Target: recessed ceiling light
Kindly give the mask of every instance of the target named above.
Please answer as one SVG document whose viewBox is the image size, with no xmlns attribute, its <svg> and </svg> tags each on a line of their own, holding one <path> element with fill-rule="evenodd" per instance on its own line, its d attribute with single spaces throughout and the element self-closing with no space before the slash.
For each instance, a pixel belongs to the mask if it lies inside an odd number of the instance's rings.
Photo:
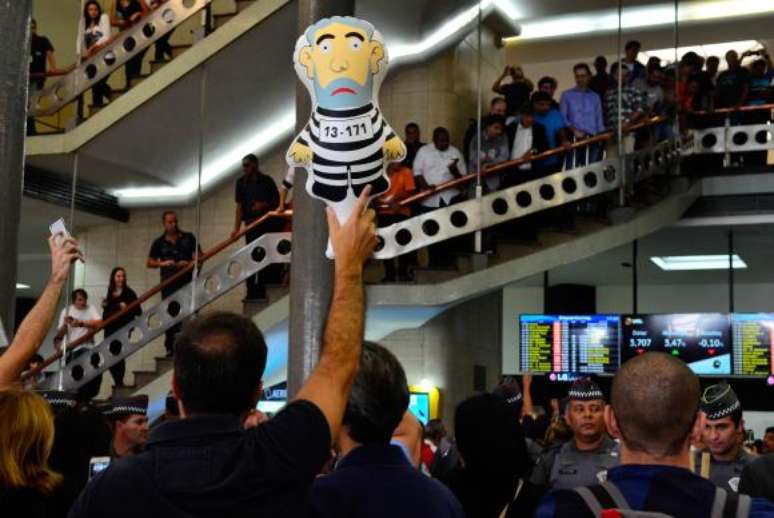
<svg viewBox="0 0 774 518">
<path fill-rule="evenodd" d="M 711 270 L 719 270 L 728 269 L 729 265 L 729 257 L 726 253 L 719 255 L 698 255 L 676 256 L 650 257 L 651 261 L 665 271 Z M 734 269 L 746 269 L 747 265 L 738 254 L 732 255 L 732 264 Z"/>
<path fill-rule="evenodd" d="M 30 285 L 22 283 L 16 283 L 16 289 L 19 290 L 25 290 L 30 288 Z"/>
</svg>

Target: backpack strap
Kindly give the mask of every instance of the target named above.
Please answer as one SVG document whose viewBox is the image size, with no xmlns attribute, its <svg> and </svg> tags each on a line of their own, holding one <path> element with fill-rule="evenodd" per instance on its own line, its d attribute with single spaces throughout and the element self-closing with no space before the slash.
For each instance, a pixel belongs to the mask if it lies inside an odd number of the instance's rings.
<svg viewBox="0 0 774 518">
<path fill-rule="evenodd" d="M 631 508 L 626 499 L 620 491 L 615 485 L 610 482 L 606 481 L 601 484 L 601 487 L 608 493 L 615 503 L 616 507 L 623 510 L 630 510 Z"/>
<path fill-rule="evenodd" d="M 722 488 L 716 487 L 715 491 L 714 500 L 710 516 L 710 518 L 728 518 L 726 508 L 727 492 Z"/>
<path fill-rule="evenodd" d="M 752 500 L 751 496 L 739 494 L 738 497 L 738 502 L 736 512 L 736 518 L 748 518 L 750 514 L 752 505 Z"/>
<path fill-rule="evenodd" d="M 711 518 L 748 518 L 751 508 L 752 500 L 750 496 L 746 495 L 740 495 L 735 493 L 729 492 L 722 488 L 716 488 L 713 507 L 711 513 Z"/>
<path fill-rule="evenodd" d="M 610 509 L 619 508 L 618 503 L 614 498 L 609 491 L 605 489 L 602 485 L 596 485 L 592 486 L 575 488 L 574 491 L 579 494 L 589 509 L 595 517 L 599 517 L 604 509 Z M 629 509 L 628 503 L 623 499 L 625 505 L 624 509 Z M 620 495 L 616 488 L 613 489 Z"/>
</svg>

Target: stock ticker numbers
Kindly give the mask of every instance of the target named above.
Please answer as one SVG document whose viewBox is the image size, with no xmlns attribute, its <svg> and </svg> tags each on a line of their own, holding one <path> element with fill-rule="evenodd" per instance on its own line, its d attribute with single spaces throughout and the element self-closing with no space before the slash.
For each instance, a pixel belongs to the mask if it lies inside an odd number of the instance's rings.
<svg viewBox="0 0 774 518">
<path fill-rule="evenodd" d="M 774 375 L 774 314 L 734 314 L 732 318 L 732 325 L 734 346 L 734 374 L 741 376 L 763 376 Z"/>
</svg>

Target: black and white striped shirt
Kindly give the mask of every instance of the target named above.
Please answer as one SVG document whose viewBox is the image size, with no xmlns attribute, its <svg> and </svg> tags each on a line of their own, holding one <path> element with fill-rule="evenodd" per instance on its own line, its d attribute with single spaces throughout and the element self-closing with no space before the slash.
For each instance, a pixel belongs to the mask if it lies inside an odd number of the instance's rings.
<svg viewBox="0 0 774 518">
<path fill-rule="evenodd" d="M 298 137 L 298 143 L 309 147 L 313 152 L 312 167 L 314 181 L 332 187 L 346 187 L 350 185 L 364 185 L 378 180 L 384 173 L 384 162 L 383 147 L 386 141 L 396 136 L 383 118 L 378 108 L 370 103 L 364 107 L 348 110 L 331 110 L 319 107 L 312 113 L 310 121 Z"/>
</svg>

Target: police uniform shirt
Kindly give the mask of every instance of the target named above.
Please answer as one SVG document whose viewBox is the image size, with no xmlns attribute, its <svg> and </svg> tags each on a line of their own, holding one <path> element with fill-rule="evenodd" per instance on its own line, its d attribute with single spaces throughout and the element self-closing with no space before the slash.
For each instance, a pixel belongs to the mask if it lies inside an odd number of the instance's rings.
<svg viewBox="0 0 774 518">
<path fill-rule="evenodd" d="M 736 492 L 738 492 L 739 484 L 741 475 L 745 467 L 756 458 L 749 454 L 741 447 L 735 461 L 727 462 L 722 462 L 716 461 L 710 454 L 710 463 L 709 480 L 719 487 Z M 701 461 L 702 451 L 696 453 L 695 468 L 697 474 L 701 473 Z"/>
<path fill-rule="evenodd" d="M 617 443 L 606 434 L 598 448 L 588 452 L 578 450 L 574 440 L 569 441 L 557 449 L 551 450 L 540 457 L 532 475 L 532 482 L 541 485 L 547 485 L 554 489 L 570 489 L 581 486 L 595 484 L 606 480 L 607 470 L 620 464 L 619 455 Z"/>
</svg>

